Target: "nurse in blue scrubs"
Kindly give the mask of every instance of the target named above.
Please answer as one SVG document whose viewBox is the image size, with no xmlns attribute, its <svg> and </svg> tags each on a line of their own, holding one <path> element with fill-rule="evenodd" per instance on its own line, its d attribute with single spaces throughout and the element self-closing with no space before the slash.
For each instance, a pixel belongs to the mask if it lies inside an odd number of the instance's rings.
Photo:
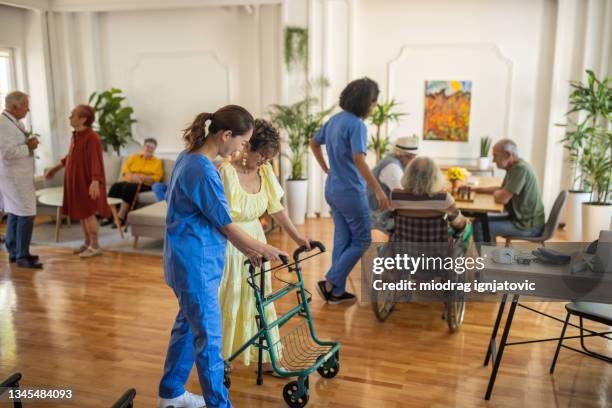
<svg viewBox="0 0 612 408">
<path fill-rule="evenodd" d="M 212 161 L 218 156 L 227 157 L 242 149 L 251 137 L 253 126 L 253 119 L 250 113 L 240 106 L 228 105 L 213 113 L 201 113 L 183 134 L 188 148 L 180 154 L 175 165 L 166 197 L 168 204 L 164 253 L 164 273 L 166 282 L 173 290 L 178 300 L 179 311 L 171 333 L 163 374 L 159 387 L 158 407 L 231 407 L 227 390 L 223 383 L 224 371 L 224 362 L 221 355 L 222 343 L 222 322 L 218 294 L 219 287 L 224 267 L 225 247 L 228 239 L 254 263 L 260 265 L 262 257 L 276 260 L 283 252 L 253 239 L 232 223 L 220 176 Z M 204 397 L 187 392 L 184 387 L 195 362 Z"/>
<path fill-rule="evenodd" d="M 376 104 L 379 93 L 378 85 L 370 79 L 364 78 L 350 82 L 341 93 L 339 104 L 343 110 L 330 118 L 310 142 L 310 147 L 321 168 L 328 174 L 325 186 L 325 198 L 331 208 L 334 225 L 334 245 L 332 255 L 332 265 L 326 275 L 326 279 L 317 283 L 317 290 L 326 302 L 333 304 L 356 301 L 356 296 L 346 291 L 346 280 L 356 263 L 371 243 L 371 221 L 366 192 L 366 185 L 374 191 L 379 205 L 382 210 L 389 208 L 389 200 L 374 177 L 365 160 L 368 145 L 367 128 L 363 121 L 369 116 Z M 325 145 L 329 161 L 328 166 L 322 153 L 321 145 Z"/>
</svg>

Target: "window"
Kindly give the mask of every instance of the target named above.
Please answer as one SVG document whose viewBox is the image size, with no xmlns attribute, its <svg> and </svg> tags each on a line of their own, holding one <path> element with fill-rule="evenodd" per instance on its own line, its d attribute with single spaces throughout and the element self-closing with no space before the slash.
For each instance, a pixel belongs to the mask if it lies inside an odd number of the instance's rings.
<svg viewBox="0 0 612 408">
<path fill-rule="evenodd" d="M 5 109 L 4 105 L 5 97 L 9 92 L 13 90 L 13 75 L 12 54 L 10 50 L 4 49 L 0 49 L 0 111 Z"/>
</svg>

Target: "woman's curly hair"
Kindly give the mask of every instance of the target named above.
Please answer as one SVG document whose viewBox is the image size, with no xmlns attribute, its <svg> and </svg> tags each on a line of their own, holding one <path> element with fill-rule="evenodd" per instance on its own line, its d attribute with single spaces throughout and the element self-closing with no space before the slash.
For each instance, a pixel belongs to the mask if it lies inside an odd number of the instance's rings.
<svg viewBox="0 0 612 408">
<path fill-rule="evenodd" d="M 341 93 L 339 103 L 340 107 L 345 111 L 350 112 L 363 119 L 364 119 L 369 115 L 371 104 L 377 101 L 379 93 L 379 88 L 376 82 L 366 77 L 352 81 L 348 84 Z"/>
<path fill-rule="evenodd" d="M 279 131 L 269 122 L 263 119 L 255 119 L 253 133 L 250 139 L 249 143 L 251 151 L 257 151 L 274 152 L 274 156 L 280 149 L 280 138 Z"/>
</svg>

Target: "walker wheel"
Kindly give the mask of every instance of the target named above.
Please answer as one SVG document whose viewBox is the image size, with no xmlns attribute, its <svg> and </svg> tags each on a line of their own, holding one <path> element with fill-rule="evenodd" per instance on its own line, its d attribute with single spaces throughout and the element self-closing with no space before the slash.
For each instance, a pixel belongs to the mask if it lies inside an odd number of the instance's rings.
<svg viewBox="0 0 612 408">
<path fill-rule="evenodd" d="M 333 363 L 327 362 L 321 365 L 317 370 L 320 375 L 324 378 L 330 379 L 335 377 L 338 373 L 340 369 L 340 363 L 335 354 L 331 359 L 333 359 Z M 323 358 L 321 355 L 318 359 L 319 360 Z"/>
<path fill-rule="evenodd" d="M 285 401 L 290 408 L 302 408 L 306 406 L 309 400 L 308 389 L 306 389 L 304 394 L 296 399 L 292 396 L 297 393 L 298 389 L 298 381 L 291 381 L 284 386 L 283 391 L 283 397 Z"/>
</svg>

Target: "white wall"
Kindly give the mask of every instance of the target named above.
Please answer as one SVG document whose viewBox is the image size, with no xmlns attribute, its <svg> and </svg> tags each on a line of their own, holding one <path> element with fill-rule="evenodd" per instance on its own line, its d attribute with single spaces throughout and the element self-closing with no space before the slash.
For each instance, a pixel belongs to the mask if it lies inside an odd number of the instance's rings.
<svg viewBox="0 0 612 408">
<path fill-rule="evenodd" d="M 27 12 L 25 10 L 8 6 L 0 5 L 0 47 L 4 48 L 8 48 L 12 50 L 15 61 L 15 65 L 17 84 L 14 84 L 16 89 L 24 89 L 23 60 L 23 53 L 25 44 L 24 40 L 25 20 Z"/>
<path fill-rule="evenodd" d="M 15 67 L 15 76 L 16 82 L 13 87 L 28 93 L 30 97 L 30 113 L 25 120 L 27 128 L 39 134 L 41 143 L 37 152 L 36 169 L 38 174 L 42 173 L 44 168 L 53 163 L 53 139 L 50 124 L 52 107 L 49 100 L 48 73 L 46 38 L 46 21 L 40 11 L 17 8 L 9 6 L 0 5 L 0 47 L 10 48 L 13 52 Z"/>
<path fill-rule="evenodd" d="M 552 0 L 432 0 L 360 0 L 356 13 L 356 76 L 366 75 L 378 81 L 383 91 L 383 97 L 393 97 L 403 104 L 399 108 L 410 114 L 389 131 L 392 137 L 415 133 L 422 138 L 424 107 L 424 84 L 426 80 L 473 80 L 472 107 L 468 142 L 421 141 L 421 147 L 424 154 L 451 161 L 476 158 L 479 153 L 479 138 L 488 134 L 494 138 L 509 137 L 516 140 L 523 155 L 531 161 L 541 179 L 543 169 L 536 153 L 543 145 L 547 118 L 547 101 L 550 91 L 550 83 L 545 79 L 551 71 L 556 3 Z"/>
<path fill-rule="evenodd" d="M 135 137 L 140 140 L 150 136 L 158 138 L 160 154 L 174 155 L 182 149 L 181 132 L 199 112 L 212 111 L 228 103 L 240 104 L 258 116 L 265 108 L 265 104 L 277 100 L 276 80 L 269 74 L 279 70 L 274 58 L 279 58 L 277 44 L 278 17 L 273 6 L 262 6 L 263 14 L 258 7 L 249 11 L 242 7 L 214 7 L 157 11 L 119 12 L 101 13 L 99 21 L 99 40 L 104 88 L 117 87 L 124 90 L 139 122 L 135 127 Z M 260 37 L 265 38 L 266 43 L 260 44 Z M 257 24 L 262 18 L 264 24 Z"/>
</svg>

